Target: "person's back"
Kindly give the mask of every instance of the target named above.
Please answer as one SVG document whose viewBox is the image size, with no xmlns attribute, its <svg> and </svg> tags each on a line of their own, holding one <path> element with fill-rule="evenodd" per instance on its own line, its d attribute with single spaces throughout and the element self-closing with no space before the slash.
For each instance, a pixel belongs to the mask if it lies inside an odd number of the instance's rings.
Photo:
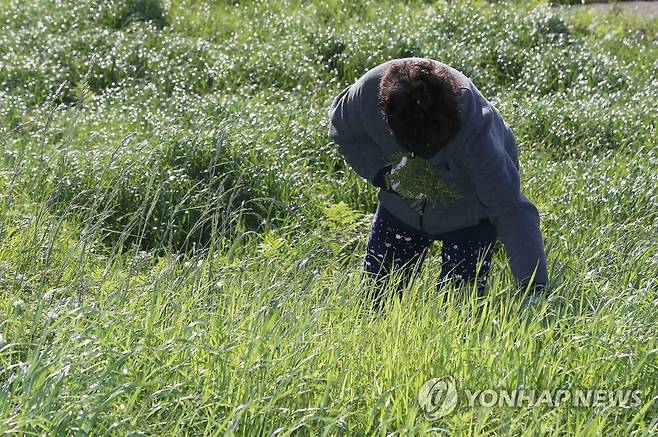
<svg viewBox="0 0 658 437">
<path fill-rule="evenodd" d="M 403 267 L 422 263 L 428 247 L 437 239 L 444 240 L 442 279 L 474 280 L 477 274 L 482 290 L 486 281 L 493 243 L 499 238 L 506 246 L 513 274 L 522 285 L 531 280 L 539 286 L 547 282 L 546 264 L 540 230 L 538 210 L 520 191 L 518 152 L 513 133 L 498 111 L 461 72 L 439 62 L 422 58 L 406 58 L 386 62 L 370 70 L 336 97 L 329 110 L 330 126 L 329 134 L 346 160 L 357 173 L 379 188 L 378 204 L 364 264 L 365 270 L 381 279 L 394 267 Z M 409 198 L 414 191 L 396 183 L 394 190 L 390 182 L 396 178 L 427 186 L 428 181 L 414 180 L 414 175 L 401 178 L 404 167 L 395 164 L 393 160 L 402 154 L 404 163 L 413 162 L 416 170 L 426 165 L 436 176 L 436 182 L 429 185 L 447 187 L 444 198 L 420 193 L 414 198 Z M 483 255 L 482 268 L 478 269 L 477 260 Z"/>
</svg>

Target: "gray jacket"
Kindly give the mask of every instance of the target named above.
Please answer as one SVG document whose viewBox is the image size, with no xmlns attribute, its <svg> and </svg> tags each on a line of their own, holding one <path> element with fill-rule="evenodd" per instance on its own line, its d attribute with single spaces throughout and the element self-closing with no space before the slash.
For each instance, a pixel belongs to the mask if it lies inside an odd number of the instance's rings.
<svg viewBox="0 0 658 437">
<path fill-rule="evenodd" d="M 454 187 L 462 197 L 447 203 L 426 205 L 421 215 L 411 207 L 411 203 L 394 192 L 380 189 L 378 199 L 382 205 L 406 224 L 430 234 L 437 234 L 474 225 L 482 218 L 488 218 L 497 229 L 498 237 L 505 245 L 512 273 L 519 282 L 523 282 L 535 274 L 535 283 L 547 283 L 547 271 L 538 210 L 521 192 L 517 146 L 513 133 L 496 108 L 486 100 L 470 80 L 457 70 L 443 64 L 459 81 L 458 105 L 462 128 L 454 138 L 429 160 L 441 180 Z M 333 101 L 329 110 L 330 124 L 329 135 L 346 161 L 358 174 L 372 183 L 375 176 L 387 163 L 393 153 L 403 151 L 392 134 L 378 104 L 379 81 L 389 63 L 402 61 L 392 60 L 371 69 L 354 83 L 343 90 Z"/>
</svg>

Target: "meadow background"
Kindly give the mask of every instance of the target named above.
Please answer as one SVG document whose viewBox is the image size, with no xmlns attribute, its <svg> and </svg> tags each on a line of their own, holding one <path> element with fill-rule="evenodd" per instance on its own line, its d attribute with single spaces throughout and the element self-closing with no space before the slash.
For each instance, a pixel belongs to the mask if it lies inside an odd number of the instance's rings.
<svg viewBox="0 0 658 437">
<path fill-rule="evenodd" d="M 656 435 L 658 363 L 658 197 L 656 189 L 658 161 L 658 23 L 655 17 L 621 12 L 594 13 L 582 7 L 556 7 L 543 2 L 316 1 L 86 0 L 0 0 L 0 297 L 0 434 L 269 434 L 418 434 L 429 431 L 468 435 Z M 552 297 L 536 307 L 524 308 L 499 246 L 487 296 L 434 288 L 440 266 L 438 242 L 423 271 L 401 300 L 374 317 L 359 304 L 366 289 L 359 274 L 376 192 L 346 166 L 327 137 L 326 109 L 334 95 L 368 69 L 388 59 L 407 56 L 434 57 L 464 72 L 499 108 L 516 133 L 521 152 L 523 188 L 540 210 L 552 281 Z M 452 374 L 461 388 L 639 389 L 643 400 L 641 408 L 462 408 L 435 423 L 423 419 L 415 397 L 424 380 Z"/>
</svg>

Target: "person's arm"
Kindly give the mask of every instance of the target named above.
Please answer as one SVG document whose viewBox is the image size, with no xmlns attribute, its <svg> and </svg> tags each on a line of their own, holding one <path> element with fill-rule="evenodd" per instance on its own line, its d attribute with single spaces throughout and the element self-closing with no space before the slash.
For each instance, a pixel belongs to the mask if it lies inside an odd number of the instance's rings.
<svg viewBox="0 0 658 437">
<path fill-rule="evenodd" d="M 499 127 L 490 107 L 479 100 L 470 91 L 466 91 L 464 109 L 465 121 L 472 124 L 473 131 L 464 142 L 456 157 L 458 165 L 465 171 L 474 185 L 477 197 L 485 209 L 490 220 L 497 230 L 500 239 L 505 246 L 513 275 L 521 285 L 527 285 L 534 274 L 533 286 L 547 283 L 547 266 L 540 227 L 540 219 L 538 209 L 521 193 L 519 172 L 515 164 L 506 151 L 504 145 L 505 136 Z"/>
<path fill-rule="evenodd" d="M 338 151 L 353 170 L 359 175 L 375 186 L 385 189 L 385 174 L 391 166 L 386 166 L 382 150 L 363 129 L 360 112 L 361 108 L 360 89 L 356 83 L 347 87 L 334 99 L 328 111 L 329 119 L 329 136 L 336 145 Z"/>
</svg>

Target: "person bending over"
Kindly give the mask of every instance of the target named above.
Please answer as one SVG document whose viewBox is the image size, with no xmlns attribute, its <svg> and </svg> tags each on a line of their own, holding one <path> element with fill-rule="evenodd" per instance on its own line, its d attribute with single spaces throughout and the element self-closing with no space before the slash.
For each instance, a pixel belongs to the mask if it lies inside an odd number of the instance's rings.
<svg viewBox="0 0 658 437">
<path fill-rule="evenodd" d="M 371 69 L 335 97 L 329 109 L 329 135 L 340 153 L 355 172 L 380 189 L 363 265 L 363 272 L 376 280 L 380 292 L 386 278 L 396 269 L 402 272 L 398 293 L 422 264 L 429 248 L 435 240 L 442 240 L 440 283 L 451 280 L 459 285 L 476 281 L 480 292 L 484 292 L 491 264 L 493 244 L 499 239 L 505 246 L 512 272 L 519 285 L 541 293 L 547 281 L 547 268 L 537 207 L 521 192 L 517 143 L 512 130 L 492 103 L 488 101 L 465 75 L 444 63 L 424 58 L 393 59 Z M 375 293 L 378 302 L 382 295 Z"/>
</svg>

